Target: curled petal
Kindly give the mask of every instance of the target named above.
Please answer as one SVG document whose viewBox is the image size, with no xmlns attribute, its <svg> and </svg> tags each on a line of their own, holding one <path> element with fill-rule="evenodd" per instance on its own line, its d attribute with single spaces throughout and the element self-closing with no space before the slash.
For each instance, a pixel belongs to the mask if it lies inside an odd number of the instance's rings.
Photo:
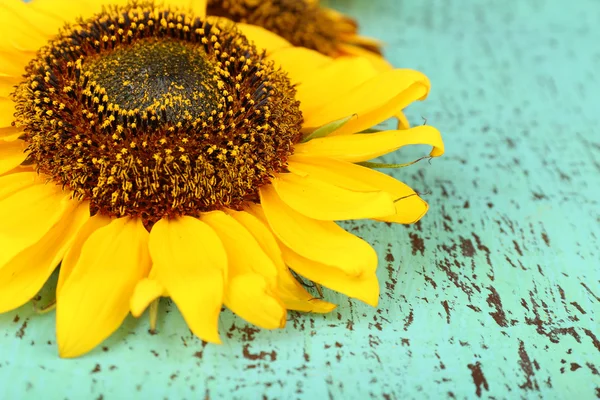
<svg viewBox="0 0 600 400">
<path fill-rule="evenodd" d="M 255 215 L 264 218 L 277 238 L 287 246 L 308 259 L 339 268 L 343 270 L 349 275 L 359 276 L 368 271 L 375 271 L 377 264 L 377 255 L 371 246 L 363 240 L 347 232 L 332 221 L 320 221 L 309 218 L 295 211 L 284 203 L 277 195 L 272 186 L 263 186 L 260 190 L 260 194 L 262 210 L 257 206 L 251 206 L 250 210 Z"/>
<path fill-rule="evenodd" d="M 394 200 L 394 212 L 387 215 L 373 218 L 381 221 L 407 224 L 414 223 L 424 216 L 428 209 L 427 203 L 418 196 L 416 192 L 407 185 L 384 173 L 344 161 L 327 158 L 312 157 L 305 155 L 294 155 L 289 158 L 288 165 L 289 170 L 301 176 L 311 176 L 315 179 L 330 183 L 334 183 L 338 186 L 355 191 L 381 191 L 389 193 Z"/>
<path fill-rule="evenodd" d="M 415 145 L 419 144 L 432 146 L 431 157 L 441 156 L 444 152 L 444 145 L 439 130 L 429 126 L 420 126 L 405 130 L 399 130 L 385 131 L 374 133 L 323 137 L 303 143 L 297 144 L 295 148 L 295 153 L 320 157 L 327 157 L 352 162 L 366 161 L 386 154 L 408 145 Z"/>
<path fill-rule="evenodd" d="M 336 185 L 332 182 L 325 182 L 312 175 L 302 176 L 291 173 L 283 173 L 277 175 L 272 181 L 272 185 L 282 201 L 295 210 L 308 217 L 320 220 L 330 221 L 382 217 L 394 213 L 395 207 L 394 200 L 389 193 L 382 191 L 354 191 Z"/>
<path fill-rule="evenodd" d="M 228 213 L 244 226 L 254 237 L 260 245 L 263 250 L 273 262 L 277 269 L 277 293 L 287 309 L 309 312 L 324 313 L 328 312 L 334 309 L 335 305 L 325 301 L 315 298 L 303 288 L 301 284 L 293 277 L 289 269 L 285 264 L 282 257 L 280 249 L 272 233 L 262 221 L 248 212 L 228 210 Z"/>
<path fill-rule="evenodd" d="M 279 299 L 276 292 L 277 270 L 273 262 L 262 249 L 256 240 L 244 226 L 231 216 L 219 211 L 202 214 L 202 221 L 206 222 L 219 236 L 227 253 L 229 268 L 229 277 L 226 285 L 225 296 L 225 304 L 235 313 L 249 322 L 262 327 L 272 329 L 283 326 L 281 320 L 285 321 L 286 309 Z"/>
<path fill-rule="evenodd" d="M 360 300 L 374 307 L 378 305 L 379 291 L 379 286 L 375 271 L 366 271 L 360 275 L 350 275 L 344 270 L 317 262 L 306 258 L 293 251 L 286 246 L 281 244 L 282 251 L 285 262 L 295 271 L 301 275 L 311 280 L 331 289 Z"/>
<path fill-rule="evenodd" d="M 359 115 L 339 130 L 334 132 L 333 135 L 341 135 L 358 132 L 374 126 L 395 115 L 414 101 L 425 99 L 428 94 L 430 85 L 426 76 L 416 71 L 396 69 L 381 73 L 360 85 L 336 101 L 323 106 L 318 111 L 305 116 L 305 128 L 316 128 L 332 121 L 354 114 Z"/>
</svg>

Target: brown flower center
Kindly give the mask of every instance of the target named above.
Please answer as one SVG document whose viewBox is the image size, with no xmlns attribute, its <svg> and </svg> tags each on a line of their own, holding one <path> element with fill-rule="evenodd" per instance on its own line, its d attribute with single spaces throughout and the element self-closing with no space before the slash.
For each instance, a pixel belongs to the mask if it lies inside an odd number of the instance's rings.
<svg viewBox="0 0 600 400">
<path fill-rule="evenodd" d="M 208 0 L 208 14 L 225 17 L 237 22 L 242 22 L 260 26 L 279 35 L 295 45 L 309 48 L 331 56 L 337 56 L 340 52 L 338 46 L 343 40 L 342 36 L 347 32 L 347 25 L 355 23 L 347 18 L 341 23 L 330 15 L 316 2 L 311 2 L 304 0 Z M 356 24 L 352 28 L 356 34 Z"/>
<path fill-rule="evenodd" d="M 192 215 L 225 207 L 238 208 L 246 201 L 256 200 L 259 186 L 269 183 L 274 173 L 283 171 L 294 144 L 299 140 L 302 116 L 295 98 L 295 91 L 284 73 L 274 68 L 255 47 L 233 28 L 224 30 L 179 11 L 146 2 L 107 9 L 101 14 L 64 29 L 57 38 L 41 49 L 26 69 L 25 80 L 12 96 L 17 104 L 16 124 L 24 129 L 30 161 L 36 163 L 39 170 L 74 192 L 74 197 L 91 201 L 92 211 L 112 216 L 135 216 L 151 223 L 165 216 Z"/>
</svg>

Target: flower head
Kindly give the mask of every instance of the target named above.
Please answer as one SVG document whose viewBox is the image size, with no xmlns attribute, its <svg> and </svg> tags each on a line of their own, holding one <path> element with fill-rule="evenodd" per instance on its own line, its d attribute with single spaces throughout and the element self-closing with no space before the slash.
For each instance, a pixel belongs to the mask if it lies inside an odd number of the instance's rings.
<svg viewBox="0 0 600 400">
<path fill-rule="evenodd" d="M 307 49 L 292 46 L 274 34 L 204 17 L 204 9 L 195 2 L 175 1 L 53 2 L 54 9 L 44 0 L 24 4 L 17 0 L 8 0 L 0 5 L 1 16 L 8 16 L 0 44 L 0 236 L 0 313 L 22 306 L 38 292 L 53 271 L 61 265 L 57 287 L 57 339 L 61 356 L 72 357 L 88 352 L 116 330 L 130 312 L 137 317 L 161 296 L 172 297 L 193 333 L 206 341 L 219 342 L 217 320 L 223 304 L 247 321 L 268 329 L 284 327 L 287 309 L 327 313 L 336 306 L 309 294 L 290 271 L 375 306 L 378 300 L 377 255 L 368 243 L 340 228 L 334 221 L 364 218 L 412 224 L 426 213 L 427 205 L 410 187 L 384 174 L 356 164 L 411 144 L 431 144 L 433 157 L 444 153 L 439 132 L 430 127 L 372 133 L 360 133 L 427 95 L 430 84 L 422 74 L 407 70 L 378 71 L 368 60 L 357 58 L 332 58 Z M 28 29 L 34 17 L 40 26 L 38 30 Z"/>
<path fill-rule="evenodd" d="M 388 63 L 381 57 L 381 43 L 377 40 L 362 36 L 358 34 L 358 24 L 351 18 L 332 9 L 321 6 L 317 0 L 208 0 L 208 14 L 228 18 L 236 22 L 255 25 L 276 33 L 296 46 L 300 46 L 316 50 L 323 54 L 334 57 L 345 55 L 360 55 L 369 59 L 376 65 L 384 69 L 390 68 Z"/>
</svg>

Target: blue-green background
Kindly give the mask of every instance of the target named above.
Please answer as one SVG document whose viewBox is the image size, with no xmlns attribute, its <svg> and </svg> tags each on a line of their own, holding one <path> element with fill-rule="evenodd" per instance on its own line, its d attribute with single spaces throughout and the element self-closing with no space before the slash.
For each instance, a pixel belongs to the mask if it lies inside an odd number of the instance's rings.
<svg viewBox="0 0 600 400">
<path fill-rule="evenodd" d="M 593 0 L 562 1 L 558 0 L 331 0 L 326 3 L 358 17 L 364 33 L 386 40 L 386 54 L 396 66 L 423 70 L 434 84 L 430 99 L 409 109 L 408 116 L 417 125 L 425 119 L 443 132 L 448 153 L 430 164 L 425 162 L 392 173 L 426 195 L 432 210 L 418 226 L 406 227 L 359 221 L 345 226 L 374 244 L 380 256 L 381 303 L 377 310 L 327 291 L 326 296 L 341 306 L 326 316 L 291 314 L 287 329 L 274 332 L 256 330 L 226 311 L 220 316 L 223 346 L 205 345 L 191 335 L 175 308 L 163 301 L 158 336 L 147 333 L 147 318 L 127 321 L 119 332 L 92 353 L 78 360 L 60 360 L 56 351 L 53 314 L 35 315 L 30 304 L 0 317 L 0 398 L 93 399 L 308 398 L 572 398 L 591 399 L 600 397 L 600 274 L 599 270 L 600 102 L 600 2 Z M 386 161 L 407 160 L 425 153 L 418 148 L 385 157 Z"/>
</svg>

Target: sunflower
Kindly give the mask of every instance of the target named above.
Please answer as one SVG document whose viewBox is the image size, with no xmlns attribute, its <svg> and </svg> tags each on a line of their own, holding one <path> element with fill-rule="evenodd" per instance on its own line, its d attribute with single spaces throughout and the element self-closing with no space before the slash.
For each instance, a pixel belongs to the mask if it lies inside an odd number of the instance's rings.
<svg viewBox="0 0 600 400">
<path fill-rule="evenodd" d="M 155 322 L 157 299 L 170 296 L 194 334 L 207 342 L 219 342 L 218 319 L 223 304 L 247 321 L 269 330 L 285 326 L 287 310 L 327 313 L 336 306 L 309 294 L 293 273 L 375 306 L 378 300 L 377 255 L 368 243 L 344 230 L 335 221 L 366 218 L 399 223 L 414 223 L 427 212 L 427 204 L 409 187 L 387 175 L 357 164 L 411 144 L 432 144 L 431 157 L 444 153 L 440 133 L 429 125 L 401 131 L 364 132 L 428 93 L 429 83 L 425 75 L 409 70 L 391 70 L 374 75 L 363 58 L 335 59 L 291 44 L 266 30 L 237 28 L 233 23 L 207 18 L 199 1 L 126 2 L 34 0 L 29 3 L 7 0 L 0 4 L 0 224 L 0 313 L 12 310 L 31 300 L 60 265 L 56 294 L 57 341 L 61 357 L 75 357 L 90 351 L 118 328 L 129 312 L 138 317 L 151 305 L 151 321 Z"/>
<path fill-rule="evenodd" d="M 279 35 L 294 45 L 313 49 L 323 54 L 334 57 L 346 55 L 358 55 L 369 59 L 376 66 L 383 70 L 391 68 L 382 56 L 381 44 L 378 40 L 358 35 L 358 23 L 352 18 L 327 7 L 322 7 L 317 0 L 208 0 L 207 14 L 225 17 L 239 23 L 246 23 L 262 27 Z"/>
</svg>

